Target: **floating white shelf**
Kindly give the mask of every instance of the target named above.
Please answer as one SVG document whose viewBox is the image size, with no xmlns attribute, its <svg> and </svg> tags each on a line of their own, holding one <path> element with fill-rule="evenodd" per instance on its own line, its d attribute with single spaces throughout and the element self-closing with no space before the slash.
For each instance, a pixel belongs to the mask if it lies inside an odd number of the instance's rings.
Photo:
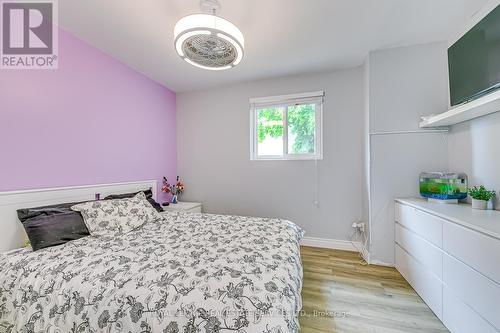
<svg viewBox="0 0 500 333">
<path fill-rule="evenodd" d="M 453 108 L 448 111 L 431 117 L 419 123 L 421 128 L 438 127 L 449 126 L 463 122 L 500 111 L 500 90 L 497 91 L 465 104 Z"/>
</svg>

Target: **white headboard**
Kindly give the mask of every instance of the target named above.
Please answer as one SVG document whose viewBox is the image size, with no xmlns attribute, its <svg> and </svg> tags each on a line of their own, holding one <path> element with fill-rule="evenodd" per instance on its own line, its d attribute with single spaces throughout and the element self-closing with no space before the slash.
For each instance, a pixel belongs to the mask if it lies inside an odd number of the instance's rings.
<svg viewBox="0 0 500 333">
<path fill-rule="evenodd" d="M 0 192 L 0 253 L 17 248 L 22 247 L 27 238 L 25 231 L 18 219 L 16 210 L 22 208 L 30 208 L 61 203 L 95 200 L 96 194 L 100 194 L 101 199 L 108 195 L 135 192 L 152 188 L 153 196 L 156 200 L 157 180 L 143 181 L 121 183 L 90 185 L 70 187 L 38 189 L 8 192 Z"/>
</svg>

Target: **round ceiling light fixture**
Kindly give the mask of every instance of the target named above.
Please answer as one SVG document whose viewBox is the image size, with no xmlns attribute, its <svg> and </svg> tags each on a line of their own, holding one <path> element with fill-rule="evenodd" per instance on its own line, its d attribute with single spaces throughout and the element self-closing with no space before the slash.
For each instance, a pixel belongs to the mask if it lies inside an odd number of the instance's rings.
<svg viewBox="0 0 500 333">
<path fill-rule="evenodd" d="M 229 69 L 239 64 L 243 58 L 244 50 L 244 37 L 240 30 L 232 23 L 216 15 L 220 7 L 218 0 L 200 0 L 200 6 L 202 10 L 211 14 L 195 14 L 184 17 L 177 22 L 174 29 L 174 43 L 175 49 L 179 56 L 191 65 L 204 69 L 211 70 L 222 70 Z"/>
</svg>

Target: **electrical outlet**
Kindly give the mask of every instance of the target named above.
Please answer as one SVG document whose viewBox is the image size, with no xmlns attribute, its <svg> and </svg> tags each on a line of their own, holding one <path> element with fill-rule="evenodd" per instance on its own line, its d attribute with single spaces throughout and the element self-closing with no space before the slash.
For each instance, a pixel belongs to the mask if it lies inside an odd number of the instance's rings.
<svg viewBox="0 0 500 333">
<path fill-rule="evenodd" d="M 352 225 L 352 228 L 361 233 L 365 233 L 365 223 L 358 223 L 354 222 Z"/>
</svg>

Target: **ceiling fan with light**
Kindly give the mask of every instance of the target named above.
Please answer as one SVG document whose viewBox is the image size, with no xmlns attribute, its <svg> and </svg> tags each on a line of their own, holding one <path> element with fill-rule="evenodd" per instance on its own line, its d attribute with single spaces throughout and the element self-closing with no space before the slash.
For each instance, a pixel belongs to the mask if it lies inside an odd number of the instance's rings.
<svg viewBox="0 0 500 333">
<path fill-rule="evenodd" d="M 202 13 L 189 15 L 182 18 L 176 23 L 174 30 L 174 47 L 179 56 L 191 65 L 208 70 L 226 70 L 234 67 L 242 61 L 244 52 L 244 38 L 242 32 L 232 23 L 222 17 L 216 16 L 221 7 L 218 0 L 200 0 L 200 6 Z"/>
</svg>

